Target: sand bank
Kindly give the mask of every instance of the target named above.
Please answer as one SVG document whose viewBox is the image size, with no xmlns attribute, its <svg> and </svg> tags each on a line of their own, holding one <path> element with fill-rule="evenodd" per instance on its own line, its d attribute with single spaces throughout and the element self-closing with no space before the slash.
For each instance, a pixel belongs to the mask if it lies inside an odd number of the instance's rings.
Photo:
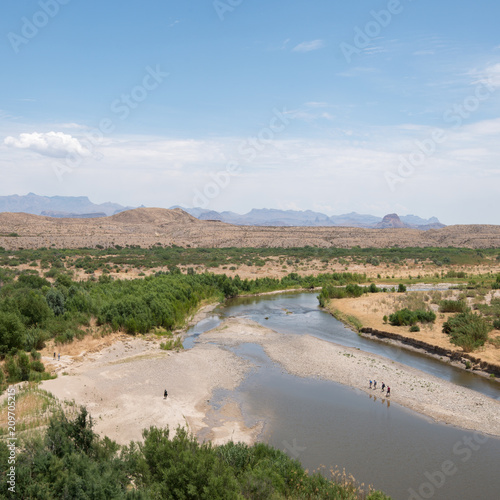
<svg viewBox="0 0 500 500">
<path fill-rule="evenodd" d="M 192 349 L 178 353 L 161 351 L 158 341 L 136 338 L 121 340 L 99 352 L 80 357 L 73 362 L 60 369 L 59 378 L 43 382 L 42 387 L 62 399 L 74 400 L 79 405 L 86 405 L 95 421 L 95 430 L 123 444 L 141 438 L 142 430 L 152 425 L 174 429 L 179 425 L 187 425 L 192 432 L 201 438 L 220 443 L 230 440 L 252 443 L 257 439 L 265 423 L 266 415 L 259 416 L 262 420 L 251 428 L 246 426 L 238 404 L 228 396 L 216 409 L 209 403 L 216 389 L 234 390 L 246 376 L 253 365 L 224 347 L 248 343 L 260 344 L 272 360 L 294 375 L 331 380 L 373 394 L 383 395 L 380 390 L 369 389 L 368 381 L 375 378 L 380 386 L 383 381 L 391 387 L 391 401 L 421 413 L 438 421 L 500 437 L 500 403 L 481 394 L 376 355 L 337 345 L 306 335 L 281 334 L 243 318 L 229 318 L 218 327 L 201 335 Z M 163 397 L 165 387 L 170 392 L 166 401 Z"/>
<path fill-rule="evenodd" d="M 40 386 L 61 399 L 73 400 L 79 405 L 85 405 L 94 419 L 96 431 L 122 444 L 142 439 L 142 429 L 152 426 L 175 428 L 179 425 L 188 427 L 195 434 L 203 433 L 204 437 L 218 443 L 231 439 L 252 443 L 261 430 L 261 424 L 249 429 L 245 426 L 241 413 L 232 401 L 226 401 L 218 412 L 214 412 L 208 401 L 216 388 L 235 389 L 251 366 L 233 354 L 217 346 L 198 346 L 194 349 L 178 353 L 161 351 L 157 342 L 136 338 L 125 341 L 120 341 L 98 353 L 90 355 L 78 362 L 66 366 L 65 375 L 59 374 L 59 378 L 43 382 Z M 168 391 L 168 399 L 162 398 L 165 387 Z"/>
<path fill-rule="evenodd" d="M 426 373 L 377 355 L 338 345 L 307 335 L 285 335 L 275 332 L 247 319 L 237 318 L 230 318 L 217 328 L 201 336 L 201 342 L 215 342 L 232 345 L 248 342 L 260 344 L 273 361 L 283 366 L 289 373 L 303 377 L 313 377 L 336 382 L 359 389 L 369 394 L 383 394 L 380 389 L 382 381 L 391 387 L 391 402 L 399 404 L 441 422 L 493 435 L 500 436 L 500 402 L 472 390 L 451 383 Z M 378 390 L 369 389 L 369 379 L 378 381 Z"/>
</svg>

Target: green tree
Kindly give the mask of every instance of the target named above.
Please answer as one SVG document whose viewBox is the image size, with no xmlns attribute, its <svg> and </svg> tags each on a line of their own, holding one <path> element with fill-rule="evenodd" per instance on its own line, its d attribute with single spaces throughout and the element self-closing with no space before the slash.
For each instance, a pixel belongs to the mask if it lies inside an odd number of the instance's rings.
<svg viewBox="0 0 500 500">
<path fill-rule="evenodd" d="M 19 316 L 17 314 L 10 312 L 0 312 L 0 353 L 4 354 L 8 352 L 12 349 L 22 348 L 24 346 L 25 338 L 25 327 Z"/>
<path fill-rule="evenodd" d="M 62 292 L 59 290 L 51 288 L 46 295 L 46 300 L 48 305 L 55 315 L 59 316 L 65 313 L 65 298 Z"/>
</svg>

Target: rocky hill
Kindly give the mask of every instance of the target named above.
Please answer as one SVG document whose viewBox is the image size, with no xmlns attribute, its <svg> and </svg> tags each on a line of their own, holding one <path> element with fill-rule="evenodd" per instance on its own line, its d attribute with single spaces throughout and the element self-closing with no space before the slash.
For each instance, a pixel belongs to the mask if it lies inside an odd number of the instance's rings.
<svg viewBox="0 0 500 500">
<path fill-rule="evenodd" d="M 392 228 L 401 228 L 410 227 L 410 226 L 402 222 L 398 215 L 394 213 L 392 214 L 385 215 L 381 222 L 377 223 L 375 227 L 379 229 Z"/>
<path fill-rule="evenodd" d="M 201 247 L 297 247 L 310 246 L 350 248 L 354 246 L 387 248 L 396 245 L 403 247 L 437 247 L 500 248 L 500 226 L 486 225 L 453 226 L 425 231 L 406 228 L 373 229 L 342 227 L 286 227 L 238 226 L 216 221 L 202 221 L 179 209 L 139 208 L 103 218 L 79 219 L 62 219 L 18 213 L 0 213 L 0 246 L 7 249 L 50 247 L 67 248 L 93 247 L 100 245 L 107 247 L 118 245 L 137 245 L 148 247 L 156 244 Z"/>
</svg>

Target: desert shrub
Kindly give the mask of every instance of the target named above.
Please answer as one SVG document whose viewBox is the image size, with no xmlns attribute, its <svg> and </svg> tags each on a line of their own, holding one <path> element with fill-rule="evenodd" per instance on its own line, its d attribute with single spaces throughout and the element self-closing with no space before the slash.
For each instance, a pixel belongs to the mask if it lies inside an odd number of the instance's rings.
<svg viewBox="0 0 500 500">
<path fill-rule="evenodd" d="M 389 321 L 391 325 L 396 326 L 411 326 L 416 324 L 417 322 L 426 323 L 434 322 L 436 318 L 435 313 L 431 311 L 421 310 L 417 310 L 413 311 L 407 308 L 404 308 L 394 313 L 389 316 Z"/>
<path fill-rule="evenodd" d="M 400 293 L 403 293 L 407 291 L 407 289 L 405 285 L 400 283 L 398 286 L 398 290 L 396 290 Z"/>
<path fill-rule="evenodd" d="M 163 350 L 176 350 L 183 349 L 183 346 L 182 341 L 180 337 L 177 337 L 175 340 L 173 339 L 168 340 L 165 342 L 160 343 L 160 348 Z"/>
<path fill-rule="evenodd" d="M 345 289 L 346 293 L 348 297 L 358 297 L 362 296 L 364 292 L 363 288 L 356 284 L 348 284 Z"/>
<path fill-rule="evenodd" d="M 500 319 L 495 319 L 493 322 L 493 327 L 498 330 L 500 330 Z"/>
<path fill-rule="evenodd" d="M 466 312 L 470 309 L 467 304 L 464 300 L 442 300 L 439 305 L 439 311 L 444 313 L 455 312 Z"/>
<path fill-rule="evenodd" d="M 451 270 L 447 272 L 445 276 L 447 278 L 466 278 L 467 276 L 467 274 L 466 273 L 462 271 L 457 271 Z"/>
<path fill-rule="evenodd" d="M 470 352 L 484 344 L 488 338 L 488 334 L 491 329 L 490 324 L 483 318 L 477 314 L 470 312 L 464 312 L 452 317 L 443 324 L 443 332 L 450 335 L 450 342 L 463 348 L 464 352 Z"/>
<path fill-rule="evenodd" d="M 411 332 L 420 332 L 420 327 L 417 325 L 412 325 L 409 330 Z"/>
</svg>

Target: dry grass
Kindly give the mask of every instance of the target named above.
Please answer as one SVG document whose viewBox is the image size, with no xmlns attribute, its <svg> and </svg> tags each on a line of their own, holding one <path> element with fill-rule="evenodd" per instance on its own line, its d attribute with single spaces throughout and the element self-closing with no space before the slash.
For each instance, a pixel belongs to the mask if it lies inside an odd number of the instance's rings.
<svg viewBox="0 0 500 500">
<path fill-rule="evenodd" d="M 356 317 L 364 326 L 401 335 L 455 351 L 459 349 L 449 341 L 449 336 L 441 331 L 444 323 L 453 313 L 438 313 L 438 297 L 458 299 L 460 294 L 459 290 L 450 290 L 443 292 L 415 292 L 366 294 L 358 298 L 331 300 L 328 309 L 332 314 L 342 321 L 349 316 Z M 424 324 L 420 325 L 421 332 L 410 332 L 408 327 L 400 326 L 393 326 L 388 323 L 384 323 L 383 318 L 404 307 L 415 309 L 421 308 L 434 310 L 437 316 L 435 323 Z M 488 362 L 500 365 L 500 331 L 490 332 L 490 340 L 485 346 L 474 352 L 474 356 Z M 483 295 L 482 303 L 486 302 Z"/>
<path fill-rule="evenodd" d="M 46 426 L 53 414 L 60 411 L 64 411 L 68 416 L 75 416 L 77 412 L 75 405 L 70 402 L 66 402 L 62 403 L 48 392 L 38 388 L 36 384 L 25 383 L 17 386 L 15 396 L 15 408 L 16 434 L 22 433 L 28 431 L 36 431 Z M 8 419 L 9 411 L 7 398 L 6 397 L 0 406 L 0 437 L 8 433 Z"/>
</svg>

